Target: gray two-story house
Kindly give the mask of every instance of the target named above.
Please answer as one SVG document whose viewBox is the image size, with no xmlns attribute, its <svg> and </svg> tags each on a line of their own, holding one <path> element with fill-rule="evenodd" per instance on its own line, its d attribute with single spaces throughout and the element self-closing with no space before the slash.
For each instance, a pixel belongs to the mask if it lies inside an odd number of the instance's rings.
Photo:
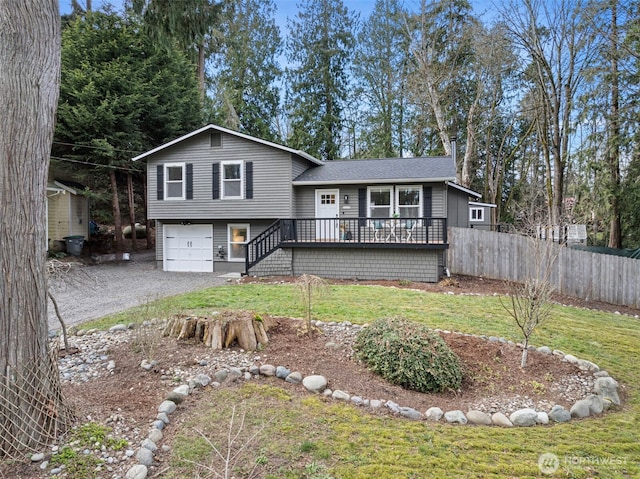
<svg viewBox="0 0 640 479">
<path fill-rule="evenodd" d="M 254 275 L 280 274 L 293 275 L 307 273 L 336 278 L 381 279 L 404 279 L 416 281 L 438 281 L 446 266 L 447 226 L 469 226 L 469 201 L 479 199 L 478 194 L 455 184 L 456 172 L 454 157 L 438 157 L 321 161 L 301 151 L 213 125 L 208 125 L 138 156 L 133 161 L 146 161 L 148 177 L 148 215 L 156 224 L 156 257 L 159 268 L 169 271 L 239 272 Z"/>
</svg>

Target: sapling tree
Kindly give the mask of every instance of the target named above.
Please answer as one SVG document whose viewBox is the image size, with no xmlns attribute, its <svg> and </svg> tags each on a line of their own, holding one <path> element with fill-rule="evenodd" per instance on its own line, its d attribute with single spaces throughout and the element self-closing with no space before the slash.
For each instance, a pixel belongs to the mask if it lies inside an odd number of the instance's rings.
<svg viewBox="0 0 640 479">
<path fill-rule="evenodd" d="M 311 334 L 312 330 L 311 320 L 312 316 L 312 296 L 325 296 L 329 291 L 326 281 L 317 276 L 307 274 L 303 274 L 298 279 L 296 283 L 306 310 L 305 324 L 302 333 Z"/>
<path fill-rule="evenodd" d="M 501 303 L 513 319 L 523 337 L 523 349 L 520 368 L 526 368 L 529 342 L 531 336 L 536 330 L 550 319 L 552 310 L 552 295 L 555 289 L 550 280 L 552 269 L 561 247 L 551 241 L 545 241 L 534 238 L 528 238 L 531 262 L 531 271 L 523 283 L 509 282 L 510 303 Z"/>
</svg>

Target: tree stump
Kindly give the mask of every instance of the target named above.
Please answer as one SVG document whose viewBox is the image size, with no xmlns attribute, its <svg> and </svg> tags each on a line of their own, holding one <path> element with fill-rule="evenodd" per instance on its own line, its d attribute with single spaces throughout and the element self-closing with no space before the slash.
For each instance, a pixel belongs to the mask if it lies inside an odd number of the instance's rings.
<svg viewBox="0 0 640 479">
<path fill-rule="evenodd" d="M 202 343 L 206 346 L 216 350 L 227 348 L 237 341 L 239 347 L 247 351 L 257 350 L 259 344 L 265 346 L 268 342 L 267 330 L 274 322 L 267 316 L 262 317 L 251 311 L 224 311 L 211 316 L 178 315 L 170 318 L 163 332 L 164 336 L 174 337 L 178 340 L 192 340 Z"/>
</svg>

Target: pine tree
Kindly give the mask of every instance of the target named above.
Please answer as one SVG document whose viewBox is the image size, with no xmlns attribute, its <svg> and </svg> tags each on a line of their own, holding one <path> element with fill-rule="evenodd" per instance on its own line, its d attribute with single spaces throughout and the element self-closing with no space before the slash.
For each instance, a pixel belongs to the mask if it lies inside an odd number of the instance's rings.
<svg viewBox="0 0 640 479">
<path fill-rule="evenodd" d="M 291 66 L 288 70 L 289 89 L 286 101 L 287 114 L 290 125 L 290 132 L 287 141 L 289 146 L 305 151 L 324 160 L 332 160 L 340 157 L 341 151 L 340 139 L 344 122 L 343 113 L 344 105 L 348 95 L 349 73 L 354 45 L 354 13 L 349 11 L 340 0 L 308 0 L 302 4 L 296 17 L 289 22 L 290 35 L 287 45 L 287 58 Z"/>
</svg>

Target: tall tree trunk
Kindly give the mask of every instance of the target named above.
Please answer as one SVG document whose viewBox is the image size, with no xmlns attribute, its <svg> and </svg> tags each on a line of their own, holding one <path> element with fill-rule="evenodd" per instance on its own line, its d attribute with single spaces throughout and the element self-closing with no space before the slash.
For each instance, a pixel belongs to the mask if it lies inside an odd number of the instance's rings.
<svg viewBox="0 0 640 479">
<path fill-rule="evenodd" d="M 130 219 L 131 233 L 131 241 L 132 251 L 137 252 L 137 240 L 136 227 L 135 208 L 134 193 L 132 173 L 127 171 L 127 181 L 128 203 Z"/>
<path fill-rule="evenodd" d="M 197 70 L 198 82 L 201 96 L 201 100 L 204 101 L 206 95 L 205 82 L 205 66 L 206 54 L 204 42 L 198 45 L 198 61 Z"/>
<path fill-rule="evenodd" d="M 145 222 L 146 230 L 146 248 L 149 250 L 153 248 L 153 245 L 150 226 L 151 226 L 151 222 L 148 217 L 147 191 L 147 180 L 146 175 L 143 174 L 143 183 L 142 181 L 143 189 L 143 205 Z"/>
<path fill-rule="evenodd" d="M 0 131 L 0 268 L 0 441 L 0 456 L 15 456 L 40 447 L 65 428 L 57 365 L 49 355 L 47 333 L 46 227 L 46 185 L 59 89 L 60 61 L 60 20 L 57 0 L 25 0 L 18 2 L 0 1 L 0 104 L 2 108 L 3 127 Z"/>
<path fill-rule="evenodd" d="M 608 246 L 612 248 L 622 248 L 621 216 L 620 193 L 620 135 L 619 100 L 618 42 L 617 9 L 617 0 L 611 0 L 611 28 L 610 47 L 611 63 L 610 67 L 611 81 L 611 106 L 609 123 L 608 142 L 608 154 L 611 188 L 611 197 L 610 201 L 611 213 L 609 242 Z"/>
<path fill-rule="evenodd" d="M 114 239 L 115 241 L 115 248 L 116 252 L 123 252 L 123 241 L 122 224 L 118 193 L 117 180 L 115 170 L 111 169 L 109 173 L 112 193 L 112 206 L 114 223 L 115 233 Z"/>
</svg>

